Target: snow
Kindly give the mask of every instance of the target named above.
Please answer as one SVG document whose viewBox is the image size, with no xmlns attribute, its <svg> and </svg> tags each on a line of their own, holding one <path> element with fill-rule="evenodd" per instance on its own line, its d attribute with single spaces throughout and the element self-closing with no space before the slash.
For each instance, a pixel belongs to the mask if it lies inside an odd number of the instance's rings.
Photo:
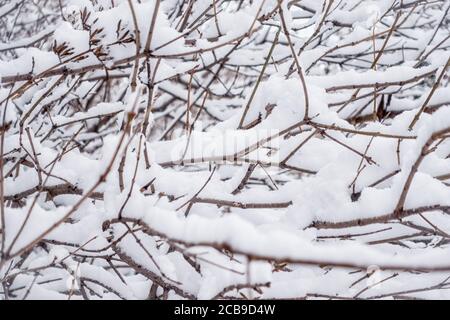
<svg viewBox="0 0 450 320">
<path fill-rule="evenodd" d="M 345 0 L 331 3 L 327 1 L 304 0 L 296 4 L 282 2 L 283 20 L 276 1 L 162 1 L 144 0 L 70 0 L 33 2 L 10 0 L 0 5 L 0 98 L 0 142 L 1 162 L 0 209 L 0 299 L 266 299 L 311 299 L 330 298 L 397 299 L 401 298 L 450 299 L 448 276 L 450 261 L 448 238 L 450 233 L 450 91 L 448 71 L 448 19 L 443 19 L 450 2 L 426 3 L 401 9 L 392 1 Z M 401 28 L 389 33 L 399 11 Z M 292 46 L 302 70 L 298 70 L 291 51 Z"/>
</svg>

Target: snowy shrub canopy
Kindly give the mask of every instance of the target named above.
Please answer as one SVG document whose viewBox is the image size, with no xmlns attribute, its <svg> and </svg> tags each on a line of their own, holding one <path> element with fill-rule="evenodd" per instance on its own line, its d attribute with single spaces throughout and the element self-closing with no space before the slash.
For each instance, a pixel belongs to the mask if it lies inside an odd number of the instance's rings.
<svg viewBox="0 0 450 320">
<path fill-rule="evenodd" d="M 0 5 L 0 132 L 1 172 L 0 195 L 0 299 L 179 299 L 450 298 L 450 70 L 450 0 L 135 0 L 1 0 Z"/>
</svg>

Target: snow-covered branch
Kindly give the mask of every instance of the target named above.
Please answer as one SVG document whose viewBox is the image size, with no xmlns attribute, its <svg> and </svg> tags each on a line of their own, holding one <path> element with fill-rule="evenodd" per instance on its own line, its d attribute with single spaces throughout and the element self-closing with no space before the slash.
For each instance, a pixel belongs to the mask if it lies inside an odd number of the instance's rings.
<svg viewBox="0 0 450 320">
<path fill-rule="evenodd" d="M 33 1 L 5 0 L 0 3 L 0 299 L 314 299 L 449 298 L 450 239 L 450 1 L 341 0 L 213 0 L 209 1 L 139 0 L 89 0 Z"/>
</svg>

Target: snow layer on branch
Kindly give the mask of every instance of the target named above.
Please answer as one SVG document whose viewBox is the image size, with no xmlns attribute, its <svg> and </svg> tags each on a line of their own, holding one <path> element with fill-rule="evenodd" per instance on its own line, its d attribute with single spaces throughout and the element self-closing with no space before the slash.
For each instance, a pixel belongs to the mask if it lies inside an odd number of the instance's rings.
<svg viewBox="0 0 450 320">
<path fill-rule="evenodd" d="M 448 65 L 448 1 L 434 2 L 360 0 L 280 2 L 276 1 L 72 0 L 32 2 L 9 0 L 0 5 L 0 101 L 1 202 L 0 233 L 0 299 L 90 299 L 365 298 L 448 298 L 450 211 L 450 111 Z"/>
</svg>

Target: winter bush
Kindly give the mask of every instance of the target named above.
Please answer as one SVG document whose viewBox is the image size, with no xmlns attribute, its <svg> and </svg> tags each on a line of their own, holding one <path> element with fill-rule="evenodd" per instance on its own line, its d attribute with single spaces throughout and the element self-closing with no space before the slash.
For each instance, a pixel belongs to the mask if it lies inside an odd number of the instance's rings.
<svg viewBox="0 0 450 320">
<path fill-rule="evenodd" d="M 0 299 L 357 299 L 441 299 L 450 298 L 450 76 L 450 0 L 125 0 L 1 0 L 0 5 L 0 218 Z"/>
</svg>

